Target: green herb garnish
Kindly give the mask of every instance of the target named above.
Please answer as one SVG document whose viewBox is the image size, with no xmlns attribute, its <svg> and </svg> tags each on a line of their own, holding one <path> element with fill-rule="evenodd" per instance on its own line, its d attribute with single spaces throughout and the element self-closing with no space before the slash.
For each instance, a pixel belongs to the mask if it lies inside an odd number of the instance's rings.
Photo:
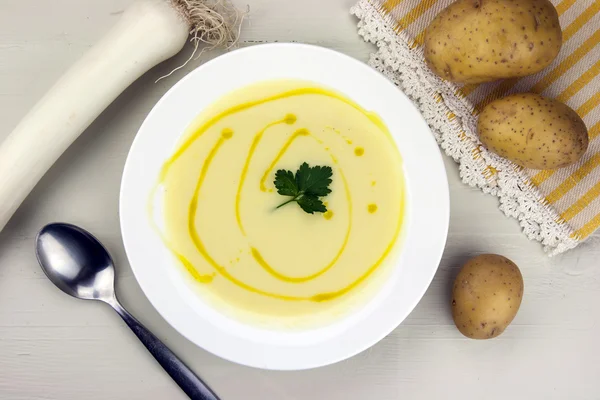
<svg viewBox="0 0 600 400">
<path fill-rule="evenodd" d="M 319 212 L 323 213 L 327 211 L 327 208 L 319 198 L 331 193 L 329 186 L 331 184 L 332 170 L 330 166 L 319 166 L 311 167 L 305 162 L 297 170 L 295 176 L 292 171 L 280 169 L 275 174 L 274 186 L 276 187 L 279 194 L 285 196 L 292 196 L 291 199 L 279 205 L 277 209 L 291 202 L 297 202 L 300 207 L 307 213 Z"/>
</svg>

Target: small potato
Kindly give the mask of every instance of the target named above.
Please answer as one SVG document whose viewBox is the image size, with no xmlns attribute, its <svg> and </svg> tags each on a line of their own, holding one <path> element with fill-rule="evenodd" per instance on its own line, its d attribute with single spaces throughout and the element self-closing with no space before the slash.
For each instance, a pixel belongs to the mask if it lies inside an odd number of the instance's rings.
<svg viewBox="0 0 600 400">
<path fill-rule="evenodd" d="M 513 77 L 521 77 L 539 72 L 551 63 L 558 54 L 562 44 L 562 35 L 557 12 L 549 0 L 458 0 L 439 13 L 426 30 L 424 41 L 424 57 L 429 67 L 438 75 L 444 79 L 459 83 L 478 83 Z"/>
<path fill-rule="evenodd" d="M 472 258 L 463 266 L 454 283 L 451 302 L 453 319 L 460 332 L 467 337 L 475 339 L 487 339 L 496 337 L 502 333 L 514 318 L 520 306 L 524 288 L 522 276 L 518 267 L 510 260 L 500 255 L 484 254 Z"/>
<path fill-rule="evenodd" d="M 576 162 L 580 159 L 587 149 L 589 140 L 586 126 L 576 112 L 561 102 L 531 93 L 522 93 L 509 96 L 493 101 L 482 110 L 478 122 L 478 131 L 481 142 L 491 151 L 523 167 L 535 169 L 555 169 L 567 166 Z"/>
</svg>

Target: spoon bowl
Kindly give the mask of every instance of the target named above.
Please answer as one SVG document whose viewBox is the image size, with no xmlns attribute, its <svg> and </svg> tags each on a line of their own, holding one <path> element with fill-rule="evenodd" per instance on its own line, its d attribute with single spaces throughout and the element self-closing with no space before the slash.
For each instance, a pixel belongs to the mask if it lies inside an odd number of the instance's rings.
<svg viewBox="0 0 600 400">
<path fill-rule="evenodd" d="M 44 227 L 36 237 L 36 254 L 39 262 L 44 272 L 51 281 L 64 292 L 78 299 L 110 301 L 114 298 L 114 265 L 109 253 L 97 239 L 87 231 L 70 224 L 51 224 Z"/>
</svg>

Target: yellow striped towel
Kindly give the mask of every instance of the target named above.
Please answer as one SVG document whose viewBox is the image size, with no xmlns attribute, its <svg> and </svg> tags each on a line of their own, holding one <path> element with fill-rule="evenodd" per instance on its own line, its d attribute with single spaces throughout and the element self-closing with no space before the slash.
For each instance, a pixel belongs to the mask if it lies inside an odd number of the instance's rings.
<svg viewBox="0 0 600 400">
<path fill-rule="evenodd" d="M 450 4 L 453 0 L 360 0 L 350 11 L 359 18 L 359 33 L 365 40 L 377 44 L 378 52 L 372 55 L 369 63 L 398 85 L 419 107 L 442 148 L 459 163 L 462 181 L 499 197 L 501 210 L 507 215 L 518 219 L 526 235 L 541 242 L 550 254 L 557 254 L 574 247 L 592 234 L 600 225 L 600 44 L 600 0 L 552 0 L 558 12 L 563 33 L 563 45 L 559 55 L 550 66 L 539 73 L 528 77 L 460 87 L 437 78 L 425 65 L 421 47 L 426 27 L 439 12 Z M 511 93 L 527 91 L 535 92 L 565 102 L 581 116 L 588 127 L 590 138 L 589 150 L 576 165 L 553 171 L 523 169 L 487 151 L 481 146 L 476 133 L 476 120 L 479 110 L 490 101 Z"/>
</svg>

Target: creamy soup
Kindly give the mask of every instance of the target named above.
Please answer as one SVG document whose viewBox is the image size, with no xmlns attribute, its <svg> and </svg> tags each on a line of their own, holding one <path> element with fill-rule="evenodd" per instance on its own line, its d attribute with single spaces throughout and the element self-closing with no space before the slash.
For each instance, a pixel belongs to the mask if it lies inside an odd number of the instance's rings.
<svg viewBox="0 0 600 400">
<path fill-rule="evenodd" d="M 263 82 L 242 88 L 223 97 L 199 115 L 189 128 L 170 159 L 165 162 L 159 181 L 164 218 L 163 239 L 194 283 L 199 293 L 219 309 L 244 319 L 250 316 L 260 320 L 305 318 L 318 315 L 340 315 L 367 301 L 388 275 L 401 233 L 404 208 L 402 167 L 400 155 L 385 125 L 375 114 L 366 111 L 345 96 L 305 81 L 279 80 Z M 300 166 L 305 163 L 310 167 L 331 168 L 330 194 L 311 197 L 322 201 L 321 211 L 306 212 L 292 196 L 280 194 L 274 184 L 276 171 L 285 170 L 292 174 L 291 185 Z"/>
</svg>

